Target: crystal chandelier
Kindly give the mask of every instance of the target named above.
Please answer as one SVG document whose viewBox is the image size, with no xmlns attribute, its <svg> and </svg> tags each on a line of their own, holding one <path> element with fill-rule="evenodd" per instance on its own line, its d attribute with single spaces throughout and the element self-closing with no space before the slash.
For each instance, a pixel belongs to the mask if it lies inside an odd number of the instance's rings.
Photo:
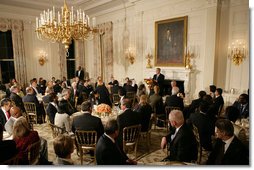
<svg viewBox="0 0 254 170">
<path fill-rule="evenodd" d="M 80 9 L 74 12 L 73 7 L 72 5 L 71 10 L 69 10 L 66 4 L 66 1 L 64 0 L 64 5 L 65 6 L 61 7 L 61 13 L 59 10 L 56 14 L 55 11 L 55 7 L 53 6 L 52 10 L 43 11 L 40 15 L 40 18 L 36 17 L 36 29 L 37 37 L 41 40 L 45 40 L 43 39 L 49 40 L 52 42 L 58 42 L 63 43 L 68 54 L 68 49 L 73 39 L 76 40 L 85 40 L 93 37 L 93 33 L 97 31 L 95 27 L 96 23 L 95 18 L 92 18 L 92 26 L 90 23 L 90 19 L 88 15 L 83 11 Z"/>
</svg>

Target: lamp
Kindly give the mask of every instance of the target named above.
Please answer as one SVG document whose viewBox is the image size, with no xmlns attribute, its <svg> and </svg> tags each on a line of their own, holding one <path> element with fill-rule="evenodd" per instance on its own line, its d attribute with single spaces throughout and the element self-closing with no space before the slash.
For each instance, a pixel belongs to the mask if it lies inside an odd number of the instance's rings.
<svg viewBox="0 0 254 170">
<path fill-rule="evenodd" d="M 43 51 L 40 52 L 39 60 L 38 60 L 40 65 L 43 66 L 47 60 L 46 55 L 47 57 L 47 53 Z"/>
<path fill-rule="evenodd" d="M 134 53 L 136 53 L 134 48 L 130 47 L 125 51 L 125 54 L 126 60 L 127 58 L 132 65 L 134 63 L 136 54 Z"/>
<path fill-rule="evenodd" d="M 228 47 L 228 58 L 230 58 L 233 62 L 236 65 L 240 65 L 246 57 L 246 47 L 244 42 L 237 40 L 233 42 L 232 42 L 231 46 Z"/>
<path fill-rule="evenodd" d="M 96 31 L 95 27 L 96 23 L 96 22 L 95 18 L 92 18 L 92 27 L 90 24 L 90 19 L 88 15 L 83 11 L 80 9 L 75 12 L 74 13 L 73 5 L 71 8 L 71 12 L 68 8 L 66 4 L 66 1 L 64 0 L 64 5 L 65 6 L 61 7 L 61 11 L 55 12 L 55 7 L 53 6 L 52 10 L 43 11 L 40 15 L 40 18 L 36 17 L 36 29 L 37 37 L 40 39 L 45 39 L 49 40 L 53 42 L 60 42 L 64 45 L 67 52 L 67 57 L 68 55 L 68 49 L 70 44 L 73 39 L 76 40 L 84 39 L 85 40 L 92 36 Z"/>
</svg>

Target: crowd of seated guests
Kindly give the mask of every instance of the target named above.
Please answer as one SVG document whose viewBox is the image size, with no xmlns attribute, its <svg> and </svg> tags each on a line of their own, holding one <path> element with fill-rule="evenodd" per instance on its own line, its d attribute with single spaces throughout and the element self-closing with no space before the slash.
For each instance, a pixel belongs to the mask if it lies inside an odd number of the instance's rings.
<svg viewBox="0 0 254 170">
<path fill-rule="evenodd" d="M 118 81 L 113 78 L 107 87 L 99 76 L 94 89 L 89 79 L 81 80 L 77 77 L 72 80 L 72 83 L 64 78 L 63 81 L 53 79 L 47 82 L 40 77 L 38 85 L 35 78 L 30 81 L 30 86 L 26 88 L 26 95 L 22 96 L 20 85 L 15 81 L 12 82 L 12 86 L 8 89 L 9 93 L 5 99 L 1 100 L 0 118 L 0 122 L 3 126 L 4 130 L 10 131 L 6 122 L 13 122 L 9 124 L 14 124 L 21 115 L 15 115 L 14 112 L 19 108 L 21 113 L 25 111 L 24 102 L 28 101 L 36 103 L 38 114 L 44 114 L 44 109 L 42 103 L 47 104 L 45 110 L 51 123 L 63 128 L 67 131 L 75 133 L 76 129 L 87 130 L 91 128 L 98 131 L 98 139 L 104 132 L 102 124 L 99 118 L 95 118 L 91 113 L 93 105 L 97 105 L 103 103 L 107 104 L 112 107 L 112 94 L 118 94 L 120 98 L 120 107 L 123 113 L 117 116 L 117 120 L 119 127 L 118 135 L 113 136 L 121 149 L 123 128 L 131 125 L 142 124 L 141 131 L 146 131 L 152 114 L 165 114 L 165 107 L 170 106 L 179 107 L 181 111 L 176 113 L 183 116 L 183 118 L 177 116 L 173 117 L 169 116 L 171 125 L 170 137 L 163 138 L 162 145 L 163 149 L 167 143 L 173 147 L 170 150 L 172 154 L 164 160 L 170 160 L 191 161 L 196 158 L 196 155 L 191 155 L 191 158 L 181 157 L 177 158 L 177 152 L 176 145 L 169 142 L 177 139 L 177 133 L 180 132 L 181 127 L 191 127 L 190 124 L 196 125 L 199 133 L 201 146 L 206 150 L 210 152 L 214 152 L 213 139 L 215 137 L 216 121 L 225 115 L 224 119 L 229 119 L 233 124 L 238 119 L 249 118 L 249 96 L 246 94 L 241 94 L 236 102 L 229 108 L 227 108 L 224 115 L 223 112 L 224 101 L 222 96 L 223 90 L 214 85 L 210 86 L 210 94 L 206 94 L 206 92 L 201 90 L 197 99 L 193 100 L 189 106 L 184 106 L 183 99 L 184 96 L 179 95 L 179 89 L 173 81 L 171 95 L 165 97 L 165 103 L 163 103 L 163 99 L 161 95 L 159 86 L 154 85 L 154 94 L 150 95 L 148 100 L 147 92 L 143 83 L 138 87 L 135 82 L 127 77 L 124 85 L 120 86 Z M 245 137 L 242 137 L 243 129 L 238 130 L 234 124 L 235 136 L 240 138 L 244 145 L 248 146 L 249 144 Z M 127 92 L 133 92 L 137 95 L 134 104 L 126 97 Z M 70 118 L 77 110 L 77 105 L 81 105 L 81 115 L 73 118 L 73 123 Z M 45 94 L 41 101 L 38 101 L 36 94 L 39 93 Z M 185 130 L 188 131 L 190 141 L 194 140 L 190 130 Z M 26 130 L 28 135 L 30 133 L 37 137 L 36 132 Z M 17 108 L 10 109 L 12 104 L 15 104 Z M 69 156 L 61 158 L 70 160 Z M 88 124 L 94 121 L 93 126 Z M 16 135 L 14 141 L 18 141 Z M 171 131 L 175 128 L 175 132 Z M 90 102 L 85 101 L 90 99 Z M 69 153 L 72 153 L 70 148 Z"/>
</svg>

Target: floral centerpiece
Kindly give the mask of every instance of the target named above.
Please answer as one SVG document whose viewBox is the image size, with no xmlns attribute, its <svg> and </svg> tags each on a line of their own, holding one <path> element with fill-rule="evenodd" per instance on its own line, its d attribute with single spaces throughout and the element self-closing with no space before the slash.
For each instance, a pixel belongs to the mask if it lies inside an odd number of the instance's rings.
<svg viewBox="0 0 254 170">
<path fill-rule="evenodd" d="M 111 107 L 109 105 L 102 103 L 103 104 L 99 104 L 96 109 L 96 111 L 97 115 L 101 117 L 102 116 L 107 116 L 111 114 L 112 112 Z"/>
</svg>

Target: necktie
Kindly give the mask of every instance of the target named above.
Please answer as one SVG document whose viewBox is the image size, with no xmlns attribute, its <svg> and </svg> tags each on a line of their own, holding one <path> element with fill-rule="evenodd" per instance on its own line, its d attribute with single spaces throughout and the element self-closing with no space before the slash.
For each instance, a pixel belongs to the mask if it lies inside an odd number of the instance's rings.
<svg viewBox="0 0 254 170">
<path fill-rule="evenodd" d="M 224 156 L 225 146 L 225 142 L 222 141 L 222 143 L 220 145 L 217 156 L 215 160 L 215 165 L 221 165 L 222 163 L 223 158 Z"/>
<path fill-rule="evenodd" d="M 6 112 L 8 120 L 11 116 L 9 112 L 7 110 Z"/>
</svg>

